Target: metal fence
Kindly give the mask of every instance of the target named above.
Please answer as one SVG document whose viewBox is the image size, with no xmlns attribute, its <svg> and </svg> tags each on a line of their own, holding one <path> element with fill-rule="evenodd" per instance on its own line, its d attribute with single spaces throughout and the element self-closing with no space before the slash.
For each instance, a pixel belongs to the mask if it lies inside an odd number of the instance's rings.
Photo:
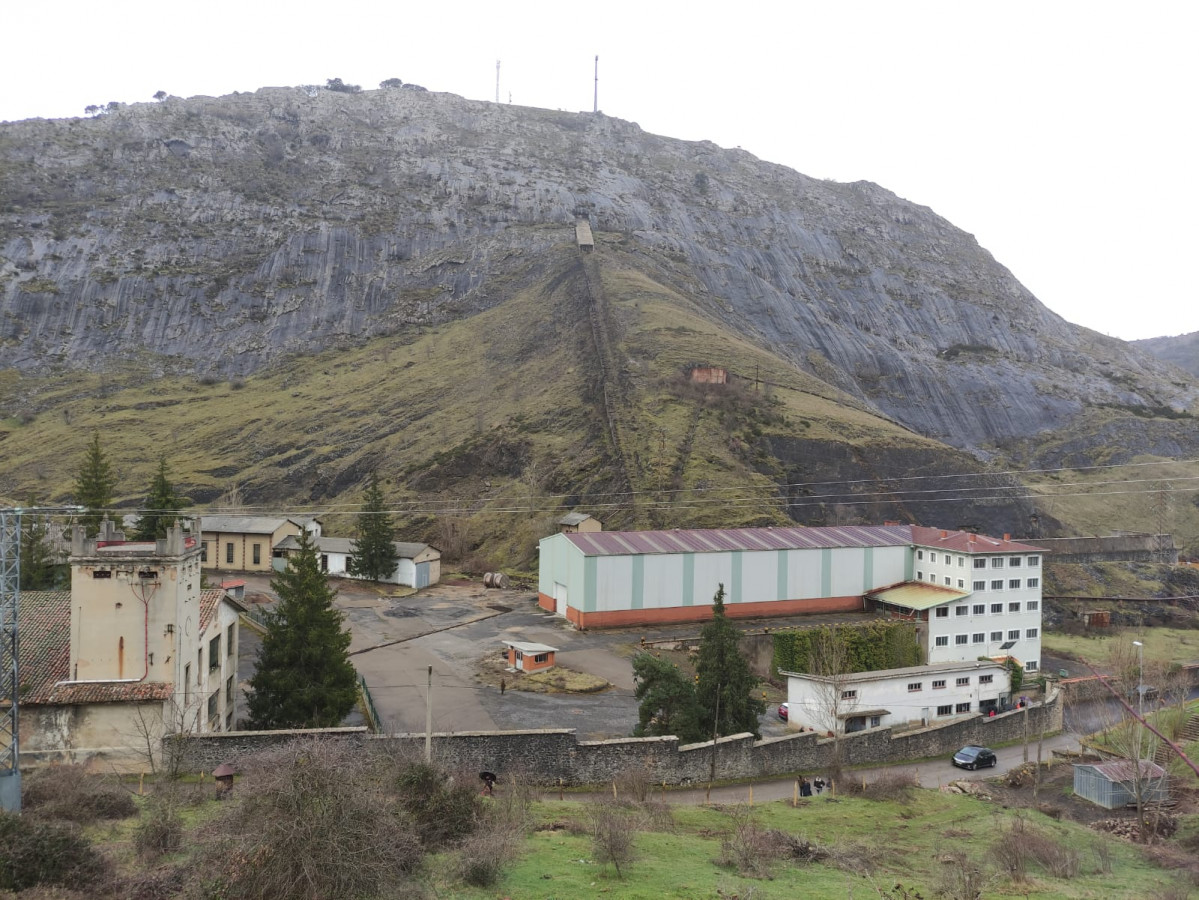
<svg viewBox="0 0 1199 900">
<path fill-rule="evenodd" d="M 368 686 L 363 676 L 358 674 L 358 685 L 362 708 L 371 732 L 378 733 L 382 731 L 382 720 L 375 706 Z"/>
</svg>

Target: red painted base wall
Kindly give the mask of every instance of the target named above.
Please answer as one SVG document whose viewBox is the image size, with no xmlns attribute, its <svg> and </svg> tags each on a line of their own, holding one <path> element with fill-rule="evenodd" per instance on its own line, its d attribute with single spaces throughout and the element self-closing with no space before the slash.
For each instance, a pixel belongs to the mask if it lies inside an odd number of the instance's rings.
<svg viewBox="0 0 1199 900">
<path fill-rule="evenodd" d="M 705 621 L 711 618 L 711 605 L 654 609 L 622 610 L 586 613 L 568 605 L 565 610 L 566 619 L 579 628 L 596 628 Z M 726 614 L 731 618 L 759 618 L 816 613 L 861 611 L 864 607 L 862 596 L 853 596 L 729 604 L 725 605 Z M 550 612 L 554 609 L 554 599 L 539 593 L 539 605 Z"/>
</svg>

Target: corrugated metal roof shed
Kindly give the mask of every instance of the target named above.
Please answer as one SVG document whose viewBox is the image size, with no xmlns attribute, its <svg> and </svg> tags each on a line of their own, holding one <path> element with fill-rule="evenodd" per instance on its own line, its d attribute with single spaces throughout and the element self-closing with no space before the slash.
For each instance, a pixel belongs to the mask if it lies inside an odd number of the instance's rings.
<svg viewBox="0 0 1199 900">
<path fill-rule="evenodd" d="M 915 610 L 925 610 L 968 596 L 966 592 L 929 583 L 911 582 L 869 593 L 867 596 L 875 600 Z"/>
<path fill-rule="evenodd" d="M 566 534 L 566 538 L 586 556 L 596 556 L 733 551 L 766 551 L 796 549 L 904 546 L 911 542 L 911 531 L 909 526 L 847 526 L 838 527 L 804 528 L 800 527 L 610 532 Z"/>
<path fill-rule="evenodd" d="M 1116 760 L 1097 764 L 1074 763 L 1074 791 L 1076 795 L 1107 809 L 1114 809 L 1136 802 L 1136 764 L 1131 760 Z M 1149 760 L 1140 760 L 1142 800 L 1146 802 L 1159 802 L 1168 798 L 1168 787 L 1164 769 Z"/>
</svg>

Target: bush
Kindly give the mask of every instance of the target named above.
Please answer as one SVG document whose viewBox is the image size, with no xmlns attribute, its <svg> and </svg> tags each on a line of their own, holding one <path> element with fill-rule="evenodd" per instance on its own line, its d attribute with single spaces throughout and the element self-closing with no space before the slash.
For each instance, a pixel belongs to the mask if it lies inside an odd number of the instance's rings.
<svg viewBox="0 0 1199 900">
<path fill-rule="evenodd" d="M 481 802 L 473 782 L 466 784 L 466 778 L 452 778 L 440 769 L 422 761 L 413 761 L 404 766 L 396 778 L 396 785 L 400 792 L 400 804 L 412 818 L 418 838 L 427 848 L 435 849 L 472 832 L 478 823 L 481 812 Z"/>
<path fill-rule="evenodd" d="M 849 781 L 846 785 L 847 793 L 856 793 L 867 799 L 875 801 L 891 801 L 903 803 L 910 801 L 919 785 L 919 778 L 915 772 L 887 771 L 878 776 L 875 780 L 864 785 L 860 782 Z"/>
<path fill-rule="evenodd" d="M 947 900 L 981 900 L 991 880 L 983 865 L 961 852 L 953 852 L 942 858 L 943 865 L 937 878 L 937 894 Z"/>
<path fill-rule="evenodd" d="M 120 819 L 138 814 L 138 807 L 128 790 L 107 778 L 89 774 L 80 765 L 61 765 L 35 770 L 24 781 L 22 795 L 23 809 L 39 818 L 71 822 L 82 825 L 89 824 L 101 819 Z"/>
<path fill-rule="evenodd" d="M 109 876 L 108 863 L 79 833 L 76 827 L 66 823 L 45 822 L 0 811 L 0 889 L 20 891 L 39 885 L 54 885 L 75 889 L 95 891 Z"/>
<path fill-rule="evenodd" d="M 423 855 L 419 840 L 398 812 L 377 758 L 338 742 L 299 741 L 246 759 L 238 795 L 208 831 L 210 838 L 196 870 L 215 873 L 207 891 L 226 900 L 284 896 L 292 900 L 334 900 L 372 896 L 399 885 L 420 866 Z"/>
<path fill-rule="evenodd" d="M 623 867 L 632 863 L 635 858 L 635 829 L 625 814 L 615 805 L 608 802 L 596 802 L 589 809 L 593 851 L 596 861 L 602 865 L 613 864 L 618 876 L 623 879 Z"/>
<path fill-rule="evenodd" d="M 143 817 L 134 830 L 134 844 L 140 855 L 146 858 L 153 858 L 179 850 L 182 845 L 183 822 L 178 810 L 177 801 L 173 796 L 151 798 Z"/>
<path fill-rule="evenodd" d="M 773 834 L 763 829 L 754 821 L 751 808 L 744 806 L 736 806 L 730 812 L 732 819 L 732 831 L 721 842 L 721 854 L 717 862 L 722 866 L 736 869 L 742 875 L 761 878 L 769 876 L 769 864 L 777 851 Z"/>
<path fill-rule="evenodd" d="M 523 836 L 520 832 L 504 828 L 494 823 L 489 823 L 463 839 L 456 857 L 456 872 L 466 884 L 478 887 L 489 887 L 498 882 L 504 865 L 515 858 L 521 846 Z"/>
</svg>

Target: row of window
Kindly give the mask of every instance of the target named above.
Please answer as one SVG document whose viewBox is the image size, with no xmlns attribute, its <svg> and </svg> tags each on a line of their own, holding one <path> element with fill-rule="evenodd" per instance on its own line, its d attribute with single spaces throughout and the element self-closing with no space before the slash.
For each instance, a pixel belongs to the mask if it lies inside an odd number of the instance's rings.
<svg viewBox="0 0 1199 900">
<path fill-rule="evenodd" d="M 259 543 L 253 543 L 251 549 L 253 565 L 260 565 L 262 558 L 262 545 Z M 235 560 L 235 545 L 232 541 L 225 544 L 225 564 L 233 564 Z M 208 562 L 208 541 L 201 544 L 201 562 Z"/>
<path fill-rule="evenodd" d="M 1006 588 L 1014 590 L 1022 587 L 1031 588 L 1039 588 L 1039 577 L 1031 577 L 1026 579 L 1014 578 L 1006 580 Z M 916 570 L 915 581 L 927 581 L 933 584 L 937 584 L 937 577 L 936 573 L 929 572 L 926 580 L 924 571 Z M 989 582 L 989 589 L 993 591 L 1000 591 L 1005 589 L 1005 579 L 994 579 Z M 988 591 L 988 582 L 984 580 L 974 580 L 971 585 L 974 592 Z M 954 579 L 949 576 L 942 576 L 943 585 L 948 587 L 953 586 Z M 956 578 L 956 585 L 959 590 L 965 590 L 965 578 Z"/>
<path fill-rule="evenodd" d="M 973 569 L 979 569 L 1019 568 L 1025 566 L 1032 568 L 1039 567 L 1039 556 L 1012 556 L 1008 557 L 997 556 L 993 557 L 974 557 L 973 562 Z M 955 558 L 951 553 L 941 553 L 943 564 L 953 566 Z M 927 551 L 927 556 L 930 563 L 938 563 L 938 551 Z M 957 567 L 965 567 L 966 556 L 956 556 L 956 563 Z M 922 549 L 917 549 L 916 559 L 923 561 L 926 557 L 926 551 Z"/>
<path fill-rule="evenodd" d="M 953 635 L 954 644 L 959 646 L 970 644 L 983 644 L 988 642 L 988 632 L 977 632 L 976 633 L 960 634 Z M 998 642 L 1003 642 L 1005 639 L 1003 630 L 994 630 L 989 633 L 989 641 L 993 643 Z M 950 635 L 937 635 L 934 640 L 934 646 L 939 647 L 948 647 Z M 1021 639 L 1021 629 L 1012 629 L 1007 631 L 1006 641 L 1016 641 Z M 1039 634 L 1039 628 L 1027 628 L 1024 633 L 1026 639 L 1036 639 Z"/>
<path fill-rule="evenodd" d="M 1005 604 L 1001 602 L 994 602 L 989 604 L 979 603 L 968 605 L 964 604 L 953 606 L 954 617 L 993 615 L 1001 615 L 1005 613 Z M 1019 601 L 1011 601 L 1006 604 L 1006 614 L 1017 614 L 1022 611 L 1029 612 L 1039 611 L 1039 601 L 1031 600 L 1023 603 Z M 950 608 L 946 606 L 935 607 L 935 618 L 949 618 Z"/>
<path fill-rule="evenodd" d="M 993 683 L 993 674 L 983 674 L 978 677 L 978 685 L 988 685 Z M 908 693 L 919 692 L 923 690 L 923 682 L 914 682 L 907 685 Z M 970 676 L 962 676 L 955 679 L 955 686 L 960 687 L 970 686 Z M 937 679 L 932 681 L 932 690 L 946 689 L 947 679 Z"/>
<path fill-rule="evenodd" d="M 957 714 L 970 713 L 972 705 L 970 702 L 962 702 L 955 705 L 939 705 L 937 708 L 937 716 L 947 716 Z"/>
</svg>

